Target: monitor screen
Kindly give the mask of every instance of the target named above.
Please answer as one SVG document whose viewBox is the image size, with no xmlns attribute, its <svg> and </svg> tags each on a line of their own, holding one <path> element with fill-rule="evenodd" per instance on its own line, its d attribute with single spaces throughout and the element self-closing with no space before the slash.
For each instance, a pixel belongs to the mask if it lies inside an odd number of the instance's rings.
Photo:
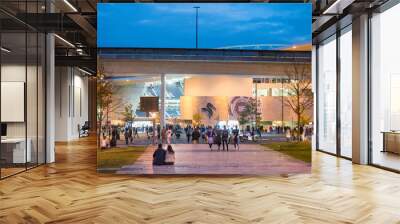
<svg viewBox="0 0 400 224">
<path fill-rule="evenodd" d="M 7 136 L 7 124 L 3 123 L 1 125 L 1 136 Z"/>
<path fill-rule="evenodd" d="M 148 96 L 146 97 L 140 97 L 140 111 L 143 112 L 158 112 L 159 110 L 159 97 Z"/>
</svg>

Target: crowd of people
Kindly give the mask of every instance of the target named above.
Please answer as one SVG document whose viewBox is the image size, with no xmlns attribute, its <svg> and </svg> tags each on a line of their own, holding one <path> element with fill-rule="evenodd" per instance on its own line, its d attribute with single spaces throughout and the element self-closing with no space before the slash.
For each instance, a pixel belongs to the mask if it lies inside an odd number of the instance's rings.
<svg viewBox="0 0 400 224">
<path fill-rule="evenodd" d="M 193 127 L 188 125 L 185 129 L 187 139 L 187 143 L 192 143 L 196 144 L 201 143 L 207 143 L 211 151 L 214 144 L 218 147 L 218 150 L 220 150 L 222 144 L 222 150 L 226 150 L 229 151 L 229 143 L 232 143 L 235 149 L 239 149 L 239 129 L 236 127 L 230 130 L 225 126 L 222 129 L 217 126 L 215 127 L 208 126 L 208 127 L 203 126 L 197 127 Z"/>
<path fill-rule="evenodd" d="M 302 140 L 300 141 L 310 140 L 313 133 L 313 127 L 309 125 L 292 128 L 288 127 L 274 127 L 270 126 L 265 129 L 261 128 L 252 128 L 248 127 L 240 132 L 237 126 L 228 128 L 224 125 L 222 129 L 218 126 L 213 127 L 204 125 L 196 126 L 187 125 L 183 130 L 186 136 L 185 141 L 189 144 L 208 144 L 210 150 L 213 151 L 213 147 L 215 144 L 215 149 L 218 150 L 229 151 L 229 145 L 231 144 L 235 150 L 239 150 L 239 142 L 246 140 L 255 140 L 257 135 L 261 140 L 262 133 L 280 134 L 284 134 L 288 142 L 289 141 Z M 159 144 L 153 155 L 153 165 L 175 165 L 175 152 L 172 147 L 173 139 L 179 139 L 182 132 L 180 126 L 169 125 L 163 128 L 159 126 L 147 128 L 147 126 L 144 130 L 148 139 L 152 139 L 153 144 Z M 101 148 L 103 149 L 115 146 L 120 137 L 121 133 L 125 138 L 125 145 L 132 144 L 134 138 L 139 138 L 138 128 L 128 126 L 121 130 L 121 129 L 113 126 L 110 130 L 110 139 L 103 133 L 101 140 Z M 168 146 L 165 150 L 163 147 L 164 144 Z"/>
<path fill-rule="evenodd" d="M 122 139 L 121 138 L 121 133 L 122 133 L 125 139 L 125 144 L 128 145 L 133 143 L 134 138 L 140 138 L 138 131 L 138 128 L 127 126 L 123 129 L 119 127 L 115 126 L 111 126 L 111 127 L 108 132 L 104 130 L 102 135 L 101 142 L 101 148 L 108 148 L 117 146 L 117 141 Z M 107 133 L 109 134 L 107 136 L 106 132 Z"/>
<path fill-rule="evenodd" d="M 261 140 L 265 134 L 279 135 L 283 135 L 287 141 L 303 141 L 310 140 L 313 133 L 313 125 L 308 125 L 297 127 L 268 126 L 264 128 L 261 126 L 257 128 L 248 126 L 239 131 L 238 127 L 229 127 L 224 126 L 221 128 L 217 125 L 213 127 L 211 126 L 200 125 L 196 126 L 188 125 L 184 128 L 178 125 L 168 125 L 164 128 L 159 125 L 152 127 L 152 126 L 140 128 L 129 126 L 128 125 L 122 128 L 114 126 L 109 129 L 109 135 L 102 134 L 101 143 L 101 147 L 106 148 L 115 147 L 122 136 L 124 137 L 124 142 L 126 145 L 133 144 L 135 138 L 140 139 L 139 131 L 143 133 L 142 138 L 144 138 L 143 134 L 145 133 L 146 138 L 154 145 L 158 144 L 158 143 L 170 145 L 174 143 L 182 143 L 185 141 L 189 144 L 208 144 L 210 149 L 213 150 L 213 145 L 215 145 L 219 151 L 222 144 L 222 150 L 229 150 L 229 144 L 232 144 L 235 149 L 239 149 L 239 142 L 251 142 Z M 187 138 L 180 140 L 182 134 Z"/>
<path fill-rule="evenodd" d="M 294 127 L 296 128 L 288 128 L 284 129 L 285 133 L 285 138 L 286 136 L 287 141 L 297 141 L 295 140 L 304 141 L 310 141 L 312 137 L 313 133 L 313 127 L 308 125 L 309 126 L 300 126 L 300 128 Z"/>
<path fill-rule="evenodd" d="M 217 149 L 220 150 L 222 144 L 222 150 L 229 150 L 228 144 L 231 143 L 233 144 L 235 149 L 238 149 L 239 145 L 239 129 L 236 127 L 230 130 L 225 126 L 222 129 L 217 127 L 205 126 L 194 126 L 188 125 L 183 129 L 186 135 L 186 139 L 188 144 L 196 144 L 207 143 L 212 151 L 212 146 L 215 145 L 219 148 Z M 155 128 L 151 137 L 153 138 L 153 144 L 161 143 L 162 144 L 172 144 L 174 139 L 178 139 L 181 135 L 177 136 L 177 133 L 181 133 L 174 126 L 170 125 L 165 128 L 161 128 L 159 127 Z"/>
</svg>

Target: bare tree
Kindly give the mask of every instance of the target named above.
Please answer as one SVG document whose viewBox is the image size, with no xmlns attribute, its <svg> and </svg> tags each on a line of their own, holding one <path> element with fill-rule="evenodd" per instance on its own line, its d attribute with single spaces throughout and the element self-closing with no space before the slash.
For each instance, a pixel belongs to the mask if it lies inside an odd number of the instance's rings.
<svg viewBox="0 0 400 224">
<path fill-rule="evenodd" d="M 261 114 L 257 109 L 258 103 L 256 99 L 254 98 L 249 98 L 249 99 L 245 106 L 244 110 L 239 113 L 239 124 L 241 125 L 245 125 L 246 123 L 251 122 L 255 124 L 257 129 L 257 124 L 259 124 L 261 120 Z"/>
<path fill-rule="evenodd" d="M 114 85 L 112 87 L 112 93 L 113 91 L 112 98 L 112 103 L 111 103 L 109 111 L 112 112 L 111 115 L 111 119 L 119 120 L 124 119 L 123 114 L 125 107 L 128 102 L 127 101 L 122 99 L 122 98 L 118 93 L 118 86 Z"/>
<path fill-rule="evenodd" d="M 136 116 L 133 110 L 133 105 L 131 103 L 127 103 L 124 108 L 124 111 L 122 113 L 124 121 L 132 126 L 133 121 L 135 120 Z"/>
<path fill-rule="evenodd" d="M 198 113 L 193 114 L 193 120 L 195 125 L 200 125 L 201 121 L 203 118 L 201 113 L 200 112 Z"/>
<path fill-rule="evenodd" d="M 309 64 L 302 64 L 296 63 L 289 66 L 286 72 L 289 82 L 285 85 L 288 90 L 288 95 L 285 99 L 285 105 L 289 107 L 296 114 L 297 118 L 297 133 L 298 137 L 300 133 L 300 127 L 302 124 L 302 119 L 305 119 L 306 111 L 313 107 L 313 96 L 312 92 L 311 71 Z"/>
<path fill-rule="evenodd" d="M 108 124 L 109 116 L 108 116 L 111 110 L 112 100 L 113 88 L 112 83 L 105 79 L 104 69 L 99 69 L 97 76 L 97 119 L 99 123 L 100 130 L 99 134 L 100 134 L 103 127 L 103 123 L 105 119 L 106 120 L 105 125 L 107 125 Z"/>
</svg>

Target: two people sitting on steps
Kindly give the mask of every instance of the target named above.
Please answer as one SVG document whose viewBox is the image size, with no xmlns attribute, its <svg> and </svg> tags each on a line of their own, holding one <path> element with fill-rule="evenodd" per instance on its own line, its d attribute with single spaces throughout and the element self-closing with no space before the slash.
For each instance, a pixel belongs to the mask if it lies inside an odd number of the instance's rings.
<svg viewBox="0 0 400 224">
<path fill-rule="evenodd" d="M 171 145 L 169 145 L 167 146 L 167 150 L 164 149 L 162 144 L 158 144 L 158 148 L 154 151 L 153 156 L 153 165 L 174 165 L 175 161 L 175 153 Z"/>
</svg>

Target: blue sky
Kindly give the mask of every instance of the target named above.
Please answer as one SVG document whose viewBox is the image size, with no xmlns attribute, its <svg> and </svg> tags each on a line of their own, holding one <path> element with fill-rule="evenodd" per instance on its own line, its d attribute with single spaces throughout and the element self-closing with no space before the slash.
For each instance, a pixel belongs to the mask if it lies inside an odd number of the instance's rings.
<svg viewBox="0 0 400 224">
<path fill-rule="evenodd" d="M 245 3 L 199 3 L 195 4 L 189 3 L 99 3 L 98 8 L 98 47 L 137 48 L 195 48 L 195 11 L 194 6 L 199 6 L 199 48 L 264 49 L 278 49 L 284 47 L 288 47 L 299 44 L 311 43 L 311 4 L 301 4 L 295 3 L 291 4 Z"/>
</svg>

